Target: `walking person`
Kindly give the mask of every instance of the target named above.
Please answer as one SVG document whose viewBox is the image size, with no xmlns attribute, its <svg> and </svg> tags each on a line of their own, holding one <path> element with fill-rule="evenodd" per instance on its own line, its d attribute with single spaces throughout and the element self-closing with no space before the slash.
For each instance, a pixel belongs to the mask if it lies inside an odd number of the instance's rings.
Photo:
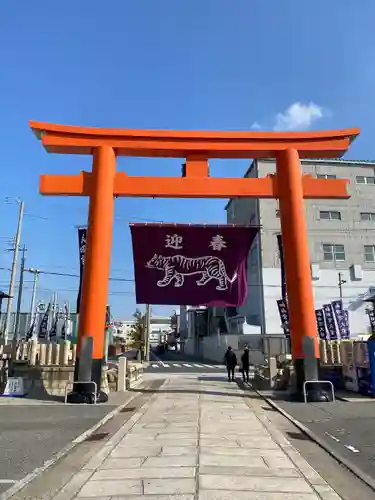
<svg viewBox="0 0 375 500">
<path fill-rule="evenodd" d="M 244 351 L 241 357 L 242 371 L 243 382 L 249 382 L 249 369 L 250 365 L 249 350 L 248 346 L 245 346 Z"/>
<path fill-rule="evenodd" d="M 227 370 L 228 376 L 228 381 L 233 381 L 235 380 L 234 376 L 235 368 L 237 364 L 237 358 L 231 347 L 232 346 L 229 346 L 225 354 L 224 358 Z"/>
</svg>

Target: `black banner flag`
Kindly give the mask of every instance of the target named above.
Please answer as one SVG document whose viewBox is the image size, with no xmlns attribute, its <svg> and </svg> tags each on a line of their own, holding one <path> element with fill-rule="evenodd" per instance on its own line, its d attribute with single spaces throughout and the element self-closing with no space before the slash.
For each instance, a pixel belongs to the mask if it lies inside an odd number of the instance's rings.
<svg viewBox="0 0 375 500">
<path fill-rule="evenodd" d="M 77 304 L 76 311 L 79 315 L 80 307 L 81 295 L 83 278 L 83 274 L 85 259 L 86 246 L 87 232 L 87 228 L 78 228 L 79 255 L 80 261 L 80 278 L 78 294 L 77 299 Z"/>
<path fill-rule="evenodd" d="M 285 302 L 287 298 L 286 281 L 285 268 L 284 261 L 283 248 L 282 235 L 278 233 L 277 238 L 278 248 L 279 254 L 281 273 L 281 284 L 282 298 Z"/>
</svg>

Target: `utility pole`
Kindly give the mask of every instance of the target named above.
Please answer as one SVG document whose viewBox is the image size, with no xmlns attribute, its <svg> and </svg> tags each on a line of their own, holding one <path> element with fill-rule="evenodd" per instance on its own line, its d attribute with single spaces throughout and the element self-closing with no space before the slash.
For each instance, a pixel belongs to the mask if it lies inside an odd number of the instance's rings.
<svg viewBox="0 0 375 500">
<path fill-rule="evenodd" d="M 35 307 L 36 295 L 37 286 L 40 270 L 33 268 L 29 268 L 25 270 L 31 273 L 34 275 L 33 284 L 32 296 L 30 308 L 30 321 L 29 328 L 31 328 L 34 318 Z"/>
<path fill-rule="evenodd" d="M 17 229 L 15 237 L 15 241 L 11 274 L 9 289 L 9 294 L 10 298 L 8 299 L 7 306 L 5 325 L 4 332 L 4 343 L 7 344 L 8 342 L 9 331 L 12 309 L 12 304 L 14 293 L 15 282 L 16 278 L 17 264 L 18 254 L 20 243 L 21 232 L 22 224 L 24 209 L 24 202 L 20 200 L 19 205 L 19 213 Z"/>
<path fill-rule="evenodd" d="M 23 245 L 22 252 L 21 264 L 20 269 L 20 277 L 18 295 L 16 314 L 15 326 L 14 329 L 14 336 L 13 340 L 17 342 L 19 335 L 19 327 L 20 313 L 22 301 L 23 286 L 25 266 L 25 257 L 26 247 L 27 246 Z"/>
<path fill-rule="evenodd" d="M 342 285 L 347 283 L 347 281 L 343 279 L 343 275 L 340 271 L 338 274 L 338 282 L 339 290 L 340 300 L 342 301 L 343 296 L 342 289 Z"/>
<path fill-rule="evenodd" d="M 146 303 L 145 328 L 145 361 L 149 361 L 150 357 L 149 352 L 149 346 L 150 326 L 151 316 L 150 305 Z"/>
</svg>

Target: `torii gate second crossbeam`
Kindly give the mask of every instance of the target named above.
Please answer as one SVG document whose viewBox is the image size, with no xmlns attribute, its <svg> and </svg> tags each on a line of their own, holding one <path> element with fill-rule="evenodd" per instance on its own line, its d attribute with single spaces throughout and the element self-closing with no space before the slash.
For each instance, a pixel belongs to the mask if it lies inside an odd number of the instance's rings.
<svg viewBox="0 0 375 500">
<path fill-rule="evenodd" d="M 80 312 L 77 357 L 77 366 L 79 366 L 81 340 L 90 335 L 93 339 L 92 380 L 100 386 L 104 350 L 104 334 L 115 197 L 216 198 L 246 197 L 279 199 L 293 355 L 296 370 L 298 390 L 302 387 L 306 366 L 318 365 L 319 353 L 304 206 L 304 199 L 319 198 L 349 198 L 346 179 L 317 179 L 301 174 L 300 158 L 340 158 L 348 149 L 352 140 L 359 134 L 359 129 L 302 133 L 226 132 L 161 131 L 93 128 L 50 124 L 31 121 L 30 126 L 49 153 L 93 155 L 93 172 L 82 172 L 76 175 L 42 175 L 40 181 L 40 193 L 52 196 L 89 196 L 89 212 L 87 244 Z M 181 177 L 152 177 L 130 176 L 123 172 L 116 172 L 116 156 L 164 157 L 187 159 Z M 208 160 L 217 158 L 235 159 L 276 158 L 276 174 L 265 178 L 210 178 Z M 91 387 L 76 385 L 71 400 L 84 400 Z M 305 347 L 309 343 L 313 351 L 308 354 Z"/>
</svg>

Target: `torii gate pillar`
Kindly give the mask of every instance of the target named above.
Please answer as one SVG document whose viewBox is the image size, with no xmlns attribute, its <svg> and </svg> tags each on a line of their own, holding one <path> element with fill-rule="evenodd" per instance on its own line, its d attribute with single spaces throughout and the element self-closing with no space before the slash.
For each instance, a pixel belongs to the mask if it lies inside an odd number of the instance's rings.
<svg viewBox="0 0 375 500">
<path fill-rule="evenodd" d="M 276 161 L 276 170 L 279 181 L 279 196 L 280 218 L 282 234 L 284 263 L 286 278 L 290 324 L 290 331 L 303 333 L 292 336 L 292 349 L 296 373 L 297 389 L 298 394 L 302 393 L 303 379 L 314 380 L 318 378 L 318 363 L 313 366 L 305 366 L 305 351 L 304 339 L 311 339 L 316 360 L 320 357 L 316 325 L 315 308 L 311 306 L 314 302 L 310 265 L 308 238 L 306 226 L 300 159 L 297 151 L 293 149 L 288 149 L 278 154 Z"/>
<path fill-rule="evenodd" d="M 110 255 L 114 206 L 114 197 L 221 198 L 251 197 L 256 198 L 279 198 L 292 346 L 299 394 L 306 376 L 315 380 L 319 361 L 319 351 L 304 208 L 304 199 L 348 199 L 347 179 L 315 179 L 311 176 L 301 174 L 300 158 L 338 158 L 346 152 L 351 142 L 359 133 L 359 129 L 303 133 L 150 131 L 144 130 L 100 129 L 31 122 L 31 126 L 48 152 L 94 155 L 92 172 L 82 172 L 78 175 L 41 175 L 40 190 L 43 195 L 89 196 L 89 220 L 80 314 L 75 382 L 78 378 L 82 339 L 92 336 L 93 344 L 91 379 L 100 387 L 104 350 L 104 334 L 110 264 Z M 128 176 L 123 172 L 116 172 L 116 156 L 187 158 L 182 177 L 142 177 Z M 276 158 L 277 168 L 276 174 L 263 178 L 213 178 L 209 176 L 208 160 L 214 158 L 238 159 L 255 158 Z M 76 384 L 69 400 L 84 403 L 93 389 Z M 105 400 L 106 396 L 101 392 L 98 400 Z"/>
<path fill-rule="evenodd" d="M 77 360 L 75 368 L 75 380 L 79 380 L 79 370 L 81 346 L 84 337 L 89 336 L 93 338 L 93 348 L 91 364 L 91 380 L 95 382 L 100 390 L 104 350 L 104 328 L 106 317 L 106 306 L 103 310 L 103 303 L 107 304 L 108 290 L 108 280 L 110 272 L 110 263 L 112 239 L 112 231 L 114 215 L 114 186 L 116 171 L 116 156 L 113 148 L 109 146 L 100 146 L 93 151 L 93 164 L 91 178 L 91 194 L 89 202 L 88 227 L 81 297 L 81 304 L 79 318 L 79 332 L 77 346 Z M 77 395 L 93 392 L 90 385 L 78 384 L 70 396 L 72 402 L 77 401 Z M 98 395 L 99 402 L 107 399 L 106 395 L 99 390 Z"/>
</svg>

